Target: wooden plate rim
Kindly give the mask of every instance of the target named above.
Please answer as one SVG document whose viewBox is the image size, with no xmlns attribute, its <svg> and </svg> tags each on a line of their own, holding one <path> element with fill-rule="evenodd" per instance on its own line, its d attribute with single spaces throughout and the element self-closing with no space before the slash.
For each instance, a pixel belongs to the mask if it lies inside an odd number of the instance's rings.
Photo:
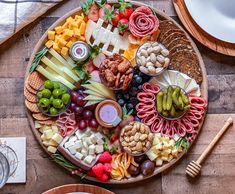
<svg viewBox="0 0 235 194">
<path fill-rule="evenodd" d="M 207 47 L 216 52 L 226 55 L 231 56 L 235 56 L 235 44 L 233 43 L 226 42 L 218 39 L 212 36 L 203 30 L 194 20 L 191 16 L 187 9 L 186 4 L 185 6 L 184 0 L 173 0 L 173 4 L 176 12 L 180 20 L 189 33 L 202 44 Z"/>
<path fill-rule="evenodd" d="M 195 44 L 186 31 L 176 22 L 171 18 L 162 12 L 153 7 L 140 2 L 132 1 L 131 2 L 136 6 L 147 6 L 149 7 L 156 12 L 160 20 L 161 20 L 165 19 L 170 20 L 176 24 L 180 29 L 184 31 L 191 43 L 198 57 L 200 66 L 202 71 L 203 81 L 201 85 L 201 93 L 203 98 L 207 100 L 208 100 L 208 90 L 207 75 L 205 66 L 199 51 L 196 46 Z M 149 176 L 143 177 L 145 176 L 140 175 L 135 178 L 134 177 L 127 179 L 123 179 L 122 181 L 112 180 L 104 183 L 107 184 L 125 184 L 139 182 L 154 176 L 160 173 L 169 168 L 178 161 L 179 161 L 186 152 L 185 151 L 181 153 L 180 153 L 177 158 L 162 166 L 163 167 L 156 168 L 153 174 Z M 40 48 L 41 48 L 45 41 L 47 36 L 47 31 L 52 29 L 61 23 L 67 18 L 74 15 L 80 11 L 81 11 L 81 7 L 75 8 L 77 9 L 72 10 L 59 19 L 54 23 L 51 25 L 38 42 L 35 47 L 30 58 L 26 71 L 25 77 L 25 81 L 29 74 L 29 70 L 30 66 L 31 65 L 34 58 L 34 56 Z M 52 156 L 43 145 L 40 137 L 40 133 L 34 126 L 34 121 L 30 111 L 26 109 L 26 113 L 29 121 L 30 127 L 36 138 L 38 142 L 44 150 L 46 152 L 52 157 Z M 84 177 L 88 180 L 90 180 L 96 182 L 103 183 L 92 177 Z M 200 132 L 201 129 L 206 115 L 206 113 L 203 117 L 198 130 Z M 118 2 L 116 1 L 108 1 L 111 3 Z M 64 168 L 66 167 L 61 166 Z"/>
</svg>

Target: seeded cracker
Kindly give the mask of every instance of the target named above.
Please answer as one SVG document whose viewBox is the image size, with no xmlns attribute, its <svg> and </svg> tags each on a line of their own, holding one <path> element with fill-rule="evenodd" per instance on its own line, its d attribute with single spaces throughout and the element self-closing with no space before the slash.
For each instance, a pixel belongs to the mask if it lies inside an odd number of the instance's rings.
<svg viewBox="0 0 235 194">
<path fill-rule="evenodd" d="M 25 100 L 25 104 L 26 106 L 31 112 L 36 113 L 40 113 L 40 110 L 38 108 L 36 103 L 29 102 L 28 100 Z"/>
<path fill-rule="evenodd" d="M 40 87 L 41 86 L 43 85 L 44 81 L 43 77 L 37 72 L 35 70 L 33 73 L 29 75 L 28 79 L 28 83 L 33 89 L 38 90 Z"/>
<path fill-rule="evenodd" d="M 50 119 L 50 117 L 46 116 L 41 113 L 35 113 L 37 114 L 32 114 L 33 117 L 37 120 L 41 121 L 45 121 Z"/>
<path fill-rule="evenodd" d="M 36 103 L 37 101 L 36 95 L 30 92 L 25 88 L 24 89 L 24 95 L 27 100 L 33 103 Z"/>
</svg>

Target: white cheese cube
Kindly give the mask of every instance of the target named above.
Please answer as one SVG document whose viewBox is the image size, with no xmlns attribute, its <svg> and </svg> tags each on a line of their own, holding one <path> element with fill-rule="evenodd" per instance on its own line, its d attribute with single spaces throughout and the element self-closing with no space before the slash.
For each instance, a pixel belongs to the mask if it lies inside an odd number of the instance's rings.
<svg viewBox="0 0 235 194">
<path fill-rule="evenodd" d="M 54 134 L 59 132 L 58 127 L 56 125 L 52 125 L 51 128 Z"/>
<path fill-rule="evenodd" d="M 163 162 L 163 160 L 162 160 L 158 158 L 157 158 L 156 162 L 156 166 L 162 166 Z"/>
<path fill-rule="evenodd" d="M 87 150 L 83 148 L 81 151 L 81 153 L 85 158 L 88 154 L 88 151 Z"/>
<path fill-rule="evenodd" d="M 95 153 L 96 146 L 92 144 L 93 145 L 90 145 L 88 150 L 89 154 L 90 155 L 94 155 Z"/>
<path fill-rule="evenodd" d="M 64 146 L 66 148 L 73 146 L 75 143 L 76 142 L 69 141 L 65 143 Z"/>
<path fill-rule="evenodd" d="M 85 142 L 89 145 L 93 144 L 92 143 L 90 137 L 86 137 L 82 140 Z"/>
<path fill-rule="evenodd" d="M 96 134 L 92 134 L 90 137 L 91 142 L 94 144 L 98 143 L 97 142 L 97 137 L 94 135 Z"/>
<path fill-rule="evenodd" d="M 44 125 L 42 128 L 43 133 L 45 132 L 43 131 L 51 130 L 51 127 L 47 126 L 49 125 Z"/>
<path fill-rule="evenodd" d="M 163 156 L 160 158 L 164 161 L 168 161 L 168 156 Z"/>
<path fill-rule="evenodd" d="M 175 143 L 175 142 L 172 138 L 169 142 L 169 146 L 174 147 Z"/>
<path fill-rule="evenodd" d="M 44 134 L 43 135 L 42 133 L 41 138 L 43 141 L 47 140 Z"/>
<path fill-rule="evenodd" d="M 153 145 L 156 145 L 160 143 L 160 140 L 158 136 L 154 136 L 153 143 Z"/>
<path fill-rule="evenodd" d="M 83 142 L 83 147 L 87 150 L 88 150 L 89 146 L 84 140 Z"/>
<path fill-rule="evenodd" d="M 104 145 L 96 145 L 96 148 L 95 149 L 97 154 L 102 153 L 104 151 L 103 146 Z"/>
<path fill-rule="evenodd" d="M 50 145 L 47 149 L 49 152 L 54 153 L 55 153 L 57 149 L 55 147 L 51 146 Z"/>
<path fill-rule="evenodd" d="M 85 135 L 89 137 L 92 133 L 92 130 L 88 127 L 87 127 L 85 132 L 83 133 L 87 134 Z"/>
<path fill-rule="evenodd" d="M 168 155 L 168 162 L 170 162 L 173 158 L 173 156 L 172 155 Z"/>
<path fill-rule="evenodd" d="M 75 154 L 75 156 L 78 160 L 82 160 L 84 158 L 83 154 L 82 154 L 78 152 Z"/>
<path fill-rule="evenodd" d="M 42 126 L 36 119 L 35 124 L 35 128 L 38 129 L 42 127 Z"/>
<path fill-rule="evenodd" d="M 76 146 L 74 145 L 69 147 L 68 148 L 69 152 L 73 155 L 75 155 L 77 151 L 76 148 Z"/>
<path fill-rule="evenodd" d="M 52 130 L 47 130 L 42 133 L 44 134 L 46 139 L 51 139 L 53 135 L 54 135 Z"/>
<path fill-rule="evenodd" d="M 59 145 L 63 139 L 63 138 L 59 133 L 55 133 L 52 137 L 51 139 L 58 143 Z"/>
<path fill-rule="evenodd" d="M 177 157 L 178 155 L 178 149 L 176 148 L 174 148 L 171 153 L 173 156 Z"/>
<path fill-rule="evenodd" d="M 83 134 L 79 131 L 81 130 L 77 130 L 75 133 L 75 135 L 76 135 L 79 140 L 81 138 L 79 137 Z"/>
<path fill-rule="evenodd" d="M 98 132 L 94 135 L 98 138 L 96 139 L 102 139 L 103 137 L 103 135 L 99 132 Z"/>
<path fill-rule="evenodd" d="M 52 146 L 57 147 L 58 145 L 58 143 L 51 139 L 49 141 L 49 145 Z"/>
<path fill-rule="evenodd" d="M 103 139 L 97 139 L 97 144 L 99 145 L 103 145 L 104 143 Z"/>
<path fill-rule="evenodd" d="M 78 149 L 79 149 L 83 147 L 82 141 L 81 140 L 77 140 L 76 142 L 75 140 L 75 144 L 77 148 Z"/>
<path fill-rule="evenodd" d="M 88 164 L 91 164 L 94 159 L 94 157 L 90 155 L 89 155 L 85 157 L 84 162 Z"/>
<path fill-rule="evenodd" d="M 163 146 L 162 145 L 160 142 L 159 144 L 155 145 L 155 146 L 157 150 L 161 150 Z"/>
<path fill-rule="evenodd" d="M 150 149 L 146 154 L 151 161 L 155 160 L 157 157 L 157 153 L 156 155 L 152 149 Z"/>
<path fill-rule="evenodd" d="M 42 142 L 43 144 L 44 145 L 47 147 L 50 146 L 50 145 L 48 140 L 45 140 Z"/>
<path fill-rule="evenodd" d="M 69 141 L 74 141 L 74 143 L 77 139 L 77 137 L 75 136 L 71 136 L 69 139 Z"/>
</svg>

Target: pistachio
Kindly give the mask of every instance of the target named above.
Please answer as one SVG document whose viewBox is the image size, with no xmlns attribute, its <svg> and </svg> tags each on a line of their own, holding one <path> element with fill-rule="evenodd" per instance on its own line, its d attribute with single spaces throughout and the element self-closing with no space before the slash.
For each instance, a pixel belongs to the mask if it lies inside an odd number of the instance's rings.
<svg viewBox="0 0 235 194">
<path fill-rule="evenodd" d="M 147 50 L 143 49 L 140 50 L 140 55 L 146 57 L 148 57 L 148 54 Z"/>
<path fill-rule="evenodd" d="M 160 46 L 157 46 L 153 47 L 153 51 L 156 55 L 157 54 L 159 53 L 161 49 Z"/>
<path fill-rule="evenodd" d="M 153 138 L 154 137 L 152 133 L 149 133 L 148 136 L 148 141 L 152 142 Z"/>
<path fill-rule="evenodd" d="M 162 55 L 166 57 L 169 55 L 169 51 L 166 49 L 162 49 L 161 52 Z"/>
<path fill-rule="evenodd" d="M 165 61 L 165 60 L 164 56 L 160 55 L 159 56 L 158 54 L 157 59 L 160 63 L 164 63 Z"/>
<path fill-rule="evenodd" d="M 150 74 L 154 74 L 155 73 L 155 69 L 154 66 L 148 66 L 148 70 Z"/>
<path fill-rule="evenodd" d="M 157 62 L 156 61 L 156 55 L 153 53 L 151 53 L 150 56 L 150 61 L 153 63 Z"/>
<path fill-rule="evenodd" d="M 147 62 L 146 65 L 147 69 L 149 66 L 153 66 L 155 65 L 151 62 Z"/>
<path fill-rule="evenodd" d="M 156 60 L 155 67 L 161 68 L 159 67 L 162 67 L 162 64 L 157 61 Z"/>
<path fill-rule="evenodd" d="M 140 131 L 142 134 L 145 133 L 145 125 L 143 124 L 141 124 L 140 129 Z"/>
<path fill-rule="evenodd" d="M 168 67 L 169 63 L 170 63 L 170 59 L 169 58 L 165 58 L 164 61 L 164 67 Z"/>
<path fill-rule="evenodd" d="M 146 144 L 146 148 L 149 149 L 151 147 L 151 143 L 148 141 Z"/>
<path fill-rule="evenodd" d="M 131 136 L 130 139 L 130 141 L 133 141 L 134 140 L 134 136 Z"/>
<path fill-rule="evenodd" d="M 141 56 L 140 61 L 140 65 L 145 66 L 146 64 L 146 58 L 143 56 Z"/>
<path fill-rule="evenodd" d="M 142 73 L 147 74 L 148 74 L 148 69 L 146 67 L 142 66 L 140 66 L 139 69 Z"/>
<path fill-rule="evenodd" d="M 124 139 L 127 143 L 130 141 L 129 137 L 127 136 L 125 136 Z"/>
<path fill-rule="evenodd" d="M 153 48 L 151 47 L 150 46 L 147 50 L 148 55 L 149 55 L 153 52 Z"/>
<path fill-rule="evenodd" d="M 133 142 L 130 142 L 129 146 L 130 144 L 130 147 L 132 147 L 136 146 L 136 142 L 135 141 L 131 141 Z"/>
<path fill-rule="evenodd" d="M 139 141 L 140 137 L 140 133 L 136 133 L 134 136 L 134 141 L 137 141 L 135 142 Z"/>
<path fill-rule="evenodd" d="M 137 142 L 136 146 L 136 150 L 141 152 L 143 147 L 142 148 L 142 144 L 139 140 L 139 142 Z"/>
<path fill-rule="evenodd" d="M 149 136 L 146 134 L 142 134 L 139 139 L 142 141 L 143 141 Z"/>
</svg>

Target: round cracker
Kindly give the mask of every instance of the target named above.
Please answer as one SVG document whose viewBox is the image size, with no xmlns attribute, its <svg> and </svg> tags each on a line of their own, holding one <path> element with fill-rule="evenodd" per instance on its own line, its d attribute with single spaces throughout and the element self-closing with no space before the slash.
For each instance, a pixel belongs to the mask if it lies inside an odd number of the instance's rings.
<svg viewBox="0 0 235 194">
<path fill-rule="evenodd" d="M 30 93 L 36 94 L 37 92 L 38 91 L 34 89 L 27 83 L 26 82 L 25 87 Z"/>
<path fill-rule="evenodd" d="M 37 99 L 36 95 L 30 92 L 25 88 L 24 89 L 24 95 L 27 100 L 31 102 L 36 103 L 37 101 Z"/>
<path fill-rule="evenodd" d="M 40 109 L 39 111 L 38 107 L 36 103 L 33 103 L 27 100 L 25 100 L 25 104 L 26 106 L 31 112 L 36 113 L 40 113 Z"/>
<path fill-rule="evenodd" d="M 28 83 L 33 89 L 37 90 L 43 85 L 44 81 L 43 77 L 37 72 L 35 71 L 31 74 L 30 74 L 28 78 L 27 77 Z"/>
<path fill-rule="evenodd" d="M 45 121 L 50 119 L 50 117 L 45 115 L 41 113 L 36 113 L 34 114 L 31 115 L 37 120 L 40 121 Z"/>
</svg>

